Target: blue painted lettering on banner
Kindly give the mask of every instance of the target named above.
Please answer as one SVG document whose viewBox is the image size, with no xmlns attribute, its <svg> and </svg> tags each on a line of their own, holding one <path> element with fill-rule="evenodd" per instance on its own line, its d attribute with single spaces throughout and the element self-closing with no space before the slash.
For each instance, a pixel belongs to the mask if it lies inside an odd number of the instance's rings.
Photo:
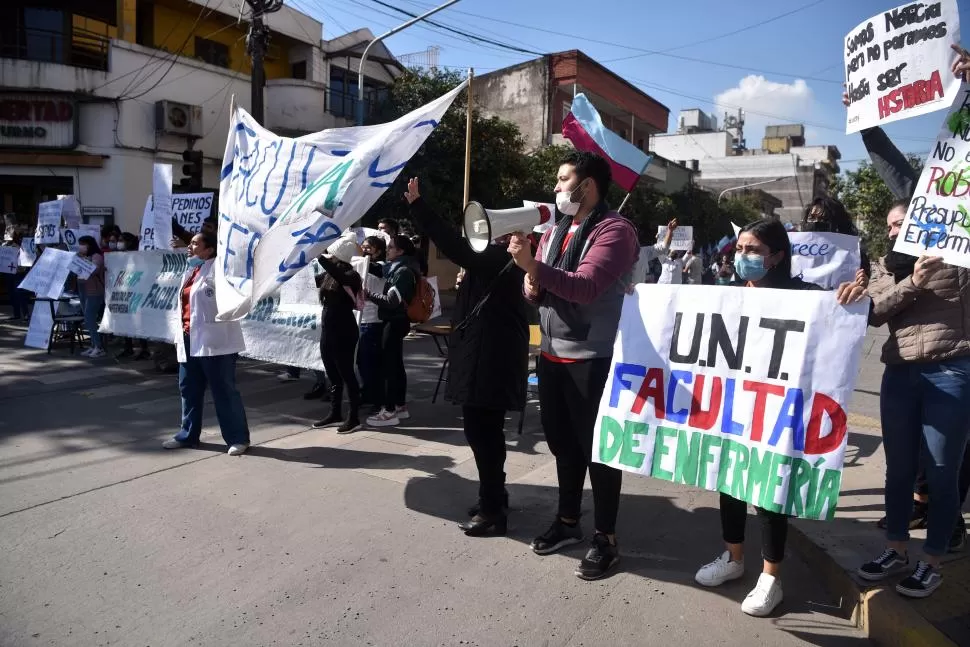
<svg viewBox="0 0 970 647">
<path fill-rule="evenodd" d="M 294 160 L 296 153 L 296 143 L 294 142 L 291 146 L 290 154 L 284 170 L 281 184 L 278 195 L 271 206 L 267 206 L 266 197 L 269 189 L 268 184 L 269 179 L 273 177 L 279 162 L 279 154 L 281 146 L 277 147 L 276 153 L 273 166 L 266 175 L 263 185 L 263 194 L 261 198 L 261 208 L 264 214 L 270 216 L 269 227 L 277 220 L 272 215 L 282 200 L 284 194 L 288 187 L 290 169 Z"/>
<path fill-rule="evenodd" d="M 368 173 L 371 178 L 383 177 L 397 173 L 406 166 L 406 162 L 384 169 L 379 169 L 380 155 L 372 161 L 368 169 Z M 370 186 L 380 188 L 388 188 L 392 186 L 392 183 L 384 182 L 372 182 Z"/>
</svg>

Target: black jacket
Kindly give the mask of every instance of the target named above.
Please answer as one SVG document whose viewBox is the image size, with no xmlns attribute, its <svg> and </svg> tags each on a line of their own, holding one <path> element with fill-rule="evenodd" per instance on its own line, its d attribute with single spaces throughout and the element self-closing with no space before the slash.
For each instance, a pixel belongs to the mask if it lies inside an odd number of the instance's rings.
<svg viewBox="0 0 970 647">
<path fill-rule="evenodd" d="M 411 216 L 446 257 L 465 269 L 465 276 L 459 287 L 452 323 L 457 328 L 495 282 L 495 286 L 486 304 L 461 330 L 454 330 L 449 341 L 449 373 L 445 397 L 454 403 L 495 409 L 520 411 L 525 407 L 529 340 L 528 305 L 522 295 L 523 271 L 514 265 L 502 272 L 512 258 L 504 247 L 492 244 L 484 252 L 476 253 L 452 226 L 431 212 L 424 200 L 420 198 L 411 205 Z"/>
</svg>

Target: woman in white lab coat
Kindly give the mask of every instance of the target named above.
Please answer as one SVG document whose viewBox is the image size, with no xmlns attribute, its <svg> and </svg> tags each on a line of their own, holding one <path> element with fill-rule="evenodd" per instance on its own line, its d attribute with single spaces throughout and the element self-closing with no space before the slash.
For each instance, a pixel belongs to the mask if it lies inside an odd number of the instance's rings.
<svg viewBox="0 0 970 647">
<path fill-rule="evenodd" d="M 179 367 L 179 384 L 182 406 L 182 428 L 175 437 L 164 442 L 163 448 L 174 449 L 197 446 L 200 438 L 204 398 L 207 384 L 211 392 L 223 438 L 229 447 L 228 454 L 234 457 L 245 453 L 250 443 L 250 435 L 244 406 L 235 382 L 235 370 L 238 353 L 246 349 L 239 321 L 216 322 L 217 307 L 215 296 L 215 267 L 217 247 L 216 236 L 211 233 L 199 233 L 194 236 L 189 245 L 188 268 L 183 277 L 180 293 L 180 315 L 181 329 L 175 340 Z"/>
</svg>

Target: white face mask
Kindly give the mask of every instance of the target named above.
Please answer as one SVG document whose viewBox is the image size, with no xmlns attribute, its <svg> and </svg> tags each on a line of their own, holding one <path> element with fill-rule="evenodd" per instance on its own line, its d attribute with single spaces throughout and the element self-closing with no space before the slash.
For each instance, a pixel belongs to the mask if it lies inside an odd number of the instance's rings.
<svg viewBox="0 0 970 647">
<path fill-rule="evenodd" d="M 117 245 L 117 251 L 125 251 L 126 249 L 126 244 L 123 242 L 119 242 Z"/>
<path fill-rule="evenodd" d="M 114 242 L 110 242 L 109 245 L 109 249 L 113 250 L 117 250 L 118 248 L 118 243 Z"/>
<path fill-rule="evenodd" d="M 570 191 L 562 191 L 556 194 L 556 205 L 558 210 L 562 213 L 569 216 L 574 216 L 578 213 L 580 206 L 580 202 L 573 202 L 572 199 L 573 195 L 579 188 L 583 184 L 581 183 L 574 189 Z"/>
</svg>

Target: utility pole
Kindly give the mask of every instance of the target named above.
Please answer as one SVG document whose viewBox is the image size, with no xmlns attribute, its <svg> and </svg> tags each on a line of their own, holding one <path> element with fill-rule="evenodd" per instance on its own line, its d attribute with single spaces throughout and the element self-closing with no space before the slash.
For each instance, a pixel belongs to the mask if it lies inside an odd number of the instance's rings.
<svg viewBox="0 0 970 647">
<path fill-rule="evenodd" d="M 247 51 L 252 60 L 251 81 L 251 114 L 256 121 L 262 125 L 264 121 L 264 91 L 265 81 L 264 60 L 269 38 L 269 30 L 263 22 L 263 15 L 281 10 L 284 0 L 246 0 L 252 11 L 251 25 L 247 40 Z"/>
</svg>

